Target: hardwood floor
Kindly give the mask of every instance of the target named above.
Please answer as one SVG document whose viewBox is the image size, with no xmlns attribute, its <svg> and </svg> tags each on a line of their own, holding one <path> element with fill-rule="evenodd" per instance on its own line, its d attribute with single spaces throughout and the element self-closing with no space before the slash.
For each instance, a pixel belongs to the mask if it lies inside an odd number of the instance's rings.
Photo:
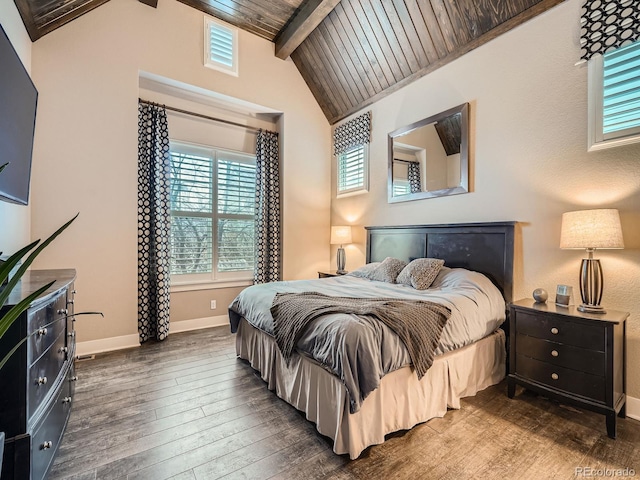
<svg viewBox="0 0 640 480">
<path fill-rule="evenodd" d="M 624 470 L 633 469 L 640 476 L 640 422 L 630 419 L 619 419 L 617 441 L 607 438 L 604 416 L 554 403 L 520 389 L 514 400 L 507 398 L 505 381 L 463 401 L 461 410 L 450 410 L 444 418 L 434 419 L 411 430 L 390 435 L 384 444 L 368 448 L 355 462 L 331 452 L 331 441 L 319 435 L 302 414 L 276 397 L 247 363 L 235 358 L 234 339 L 226 327 L 170 335 L 166 342 L 145 344 L 141 348 L 99 355 L 95 359 L 77 362 L 78 383 L 71 418 L 49 478 L 82 480 L 97 479 L 207 480 L 216 478 L 295 479 L 333 478 L 511 479 L 575 478 L 577 468 Z"/>
</svg>

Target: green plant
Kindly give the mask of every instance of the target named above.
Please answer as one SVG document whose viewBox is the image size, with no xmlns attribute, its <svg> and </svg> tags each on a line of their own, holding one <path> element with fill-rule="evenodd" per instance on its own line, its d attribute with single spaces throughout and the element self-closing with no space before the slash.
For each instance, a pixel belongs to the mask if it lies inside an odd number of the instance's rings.
<svg viewBox="0 0 640 480">
<path fill-rule="evenodd" d="M 74 221 L 78 217 L 77 213 L 73 218 L 64 224 L 43 242 L 39 239 L 17 251 L 6 260 L 0 263 L 0 307 L 4 306 L 7 301 L 12 290 L 39 254 Z M 13 323 L 30 305 L 36 299 L 50 287 L 54 281 L 42 286 L 9 309 L 5 314 L 0 316 L 0 339 L 6 333 Z M 11 356 L 29 337 L 27 336 L 17 343 L 0 362 L 0 370 Z M 94 314 L 104 315 L 100 312 L 83 312 L 74 314 L 72 316 Z M 27 257 L 12 276 L 11 272 L 26 255 Z M 7 165 L 9 164 L 0 165 L 0 174 Z M 56 321 L 63 321 L 68 317 L 63 317 Z"/>
</svg>

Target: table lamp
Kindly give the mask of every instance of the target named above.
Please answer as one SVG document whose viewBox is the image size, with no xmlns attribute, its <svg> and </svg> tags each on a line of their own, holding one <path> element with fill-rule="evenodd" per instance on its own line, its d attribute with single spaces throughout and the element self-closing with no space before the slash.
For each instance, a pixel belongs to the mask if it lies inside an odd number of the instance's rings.
<svg viewBox="0 0 640 480">
<path fill-rule="evenodd" d="M 345 251 L 342 245 L 352 243 L 352 237 L 351 226 L 331 226 L 331 238 L 330 242 L 332 245 L 336 244 L 340 245 L 337 251 L 337 273 L 342 274 L 347 273 L 345 270 L 346 258 Z"/>
<path fill-rule="evenodd" d="M 603 274 L 599 259 L 594 259 L 593 255 L 596 249 L 620 249 L 624 248 L 623 238 L 618 210 L 614 209 L 596 209 L 568 212 L 564 213 L 562 217 L 560 248 L 565 249 L 585 249 L 589 257 L 582 260 L 580 275 L 580 288 L 582 303 L 578 308 L 579 311 L 587 313 L 607 313 L 600 304 L 603 291 Z"/>
</svg>

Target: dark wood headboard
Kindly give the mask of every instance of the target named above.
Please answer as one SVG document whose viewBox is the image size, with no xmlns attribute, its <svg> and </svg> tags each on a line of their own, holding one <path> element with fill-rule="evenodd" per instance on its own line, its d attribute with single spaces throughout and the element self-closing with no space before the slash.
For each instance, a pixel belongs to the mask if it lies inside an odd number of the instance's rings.
<svg viewBox="0 0 640 480">
<path fill-rule="evenodd" d="M 486 223 L 451 224 L 404 226 L 365 227 L 367 231 L 367 244 L 366 259 L 367 263 L 381 261 L 388 257 L 398 258 L 407 261 L 426 257 L 444 259 L 446 266 L 453 268 L 464 268 L 482 273 L 492 280 L 495 285 L 501 290 L 507 303 L 513 301 L 514 233 L 516 222 L 493 222 Z"/>
</svg>

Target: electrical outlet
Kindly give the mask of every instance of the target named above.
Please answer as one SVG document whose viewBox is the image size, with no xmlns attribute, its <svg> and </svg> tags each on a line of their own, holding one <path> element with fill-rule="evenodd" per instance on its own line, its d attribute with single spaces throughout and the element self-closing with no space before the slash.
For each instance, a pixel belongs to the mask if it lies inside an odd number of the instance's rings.
<svg viewBox="0 0 640 480">
<path fill-rule="evenodd" d="M 216 300 L 211 300 L 210 305 L 211 310 L 215 310 L 216 308 Z"/>
</svg>

